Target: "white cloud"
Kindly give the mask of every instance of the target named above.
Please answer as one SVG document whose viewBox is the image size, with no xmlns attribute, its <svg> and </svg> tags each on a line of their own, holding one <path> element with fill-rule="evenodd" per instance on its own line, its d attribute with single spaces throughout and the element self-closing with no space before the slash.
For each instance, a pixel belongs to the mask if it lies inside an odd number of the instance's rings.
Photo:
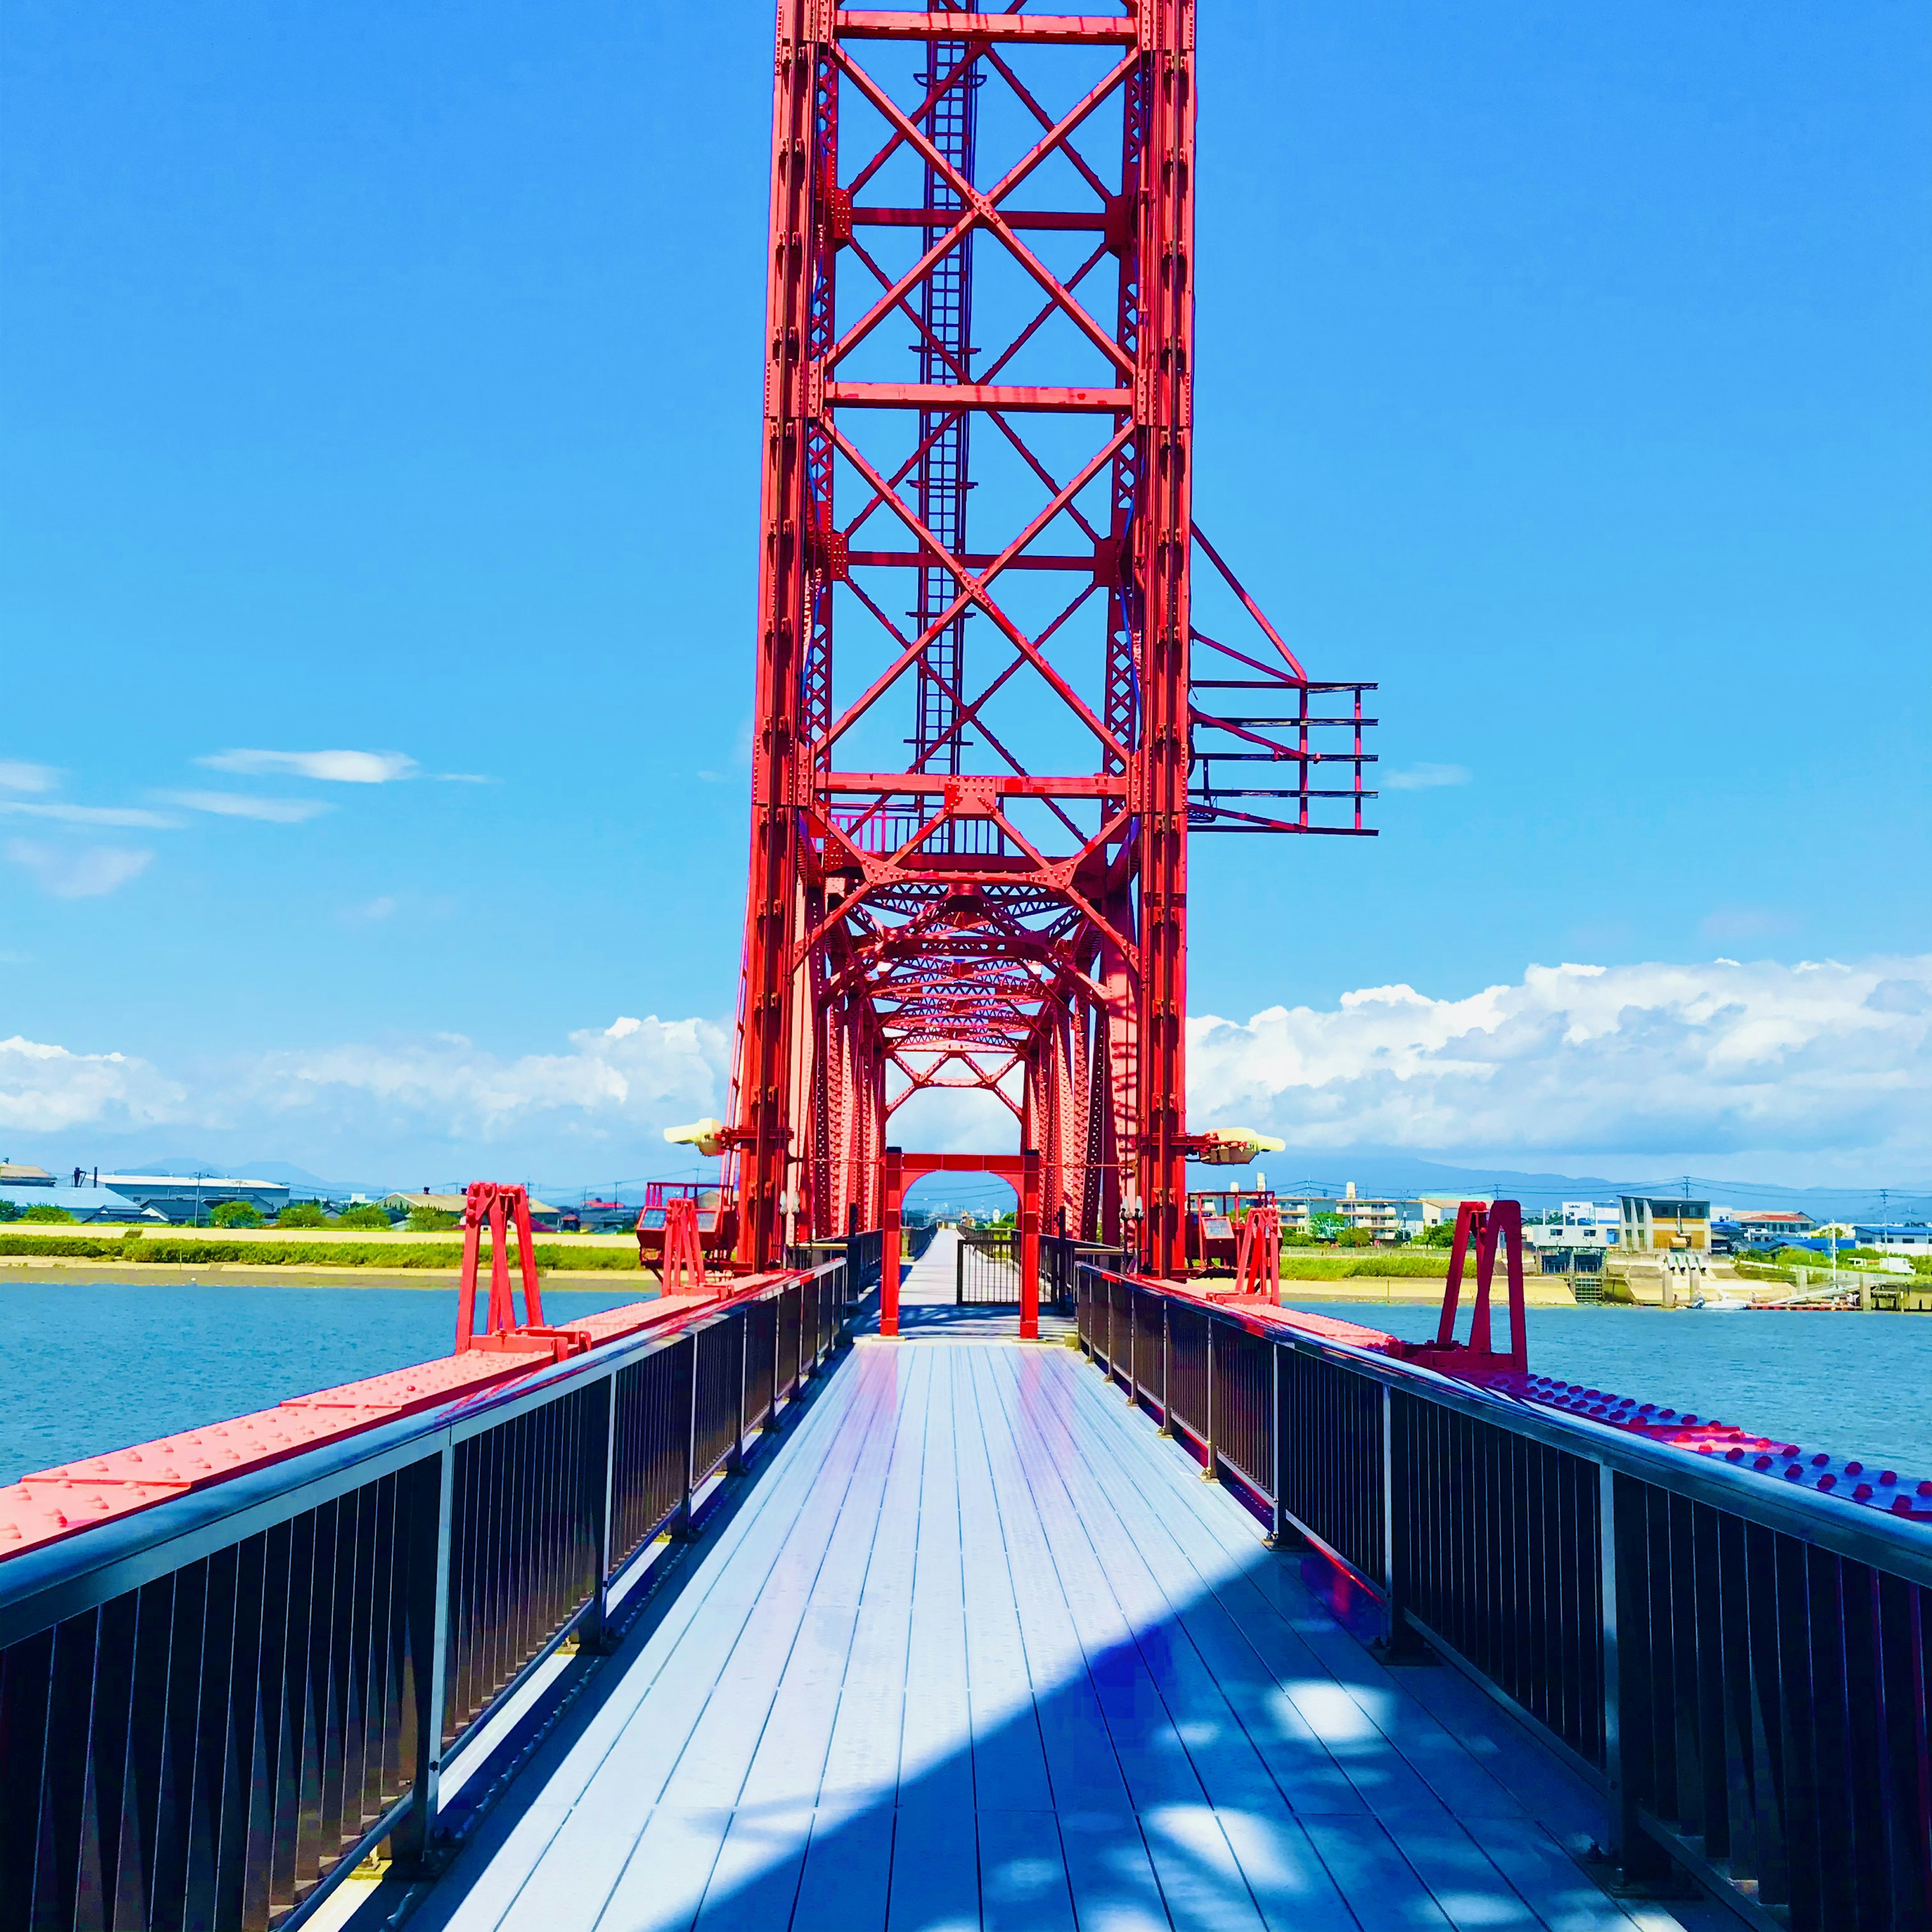
<svg viewBox="0 0 1932 1932">
<path fill-rule="evenodd" d="M 346 1046 L 266 1055 L 239 1070 L 227 1110 L 248 1109 L 296 1126 L 308 1111 L 380 1116 L 392 1130 L 403 1118 L 424 1132 L 460 1142 L 487 1142 L 538 1129 L 591 1144 L 616 1132 L 632 1140 L 637 1132 L 718 1110 L 729 1073 L 724 1030 L 698 1018 L 664 1022 L 652 1016 L 629 1024 L 570 1034 L 568 1052 L 500 1060 L 461 1036 L 439 1036 L 424 1044 L 395 1047 Z"/>
<path fill-rule="evenodd" d="M 50 791 L 57 788 L 59 774 L 54 768 L 20 760 L 0 759 L 0 789 L 36 794 Z"/>
<path fill-rule="evenodd" d="M 166 801 L 197 812 L 285 824 L 302 824 L 334 808 L 329 803 L 319 800 L 272 798 L 239 794 L 193 790 L 162 794 Z"/>
<path fill-rule="evenodd" d="M 184 1090 L 160 1077 L 148 1064 L 117 1054 L 80 1054 L 16 1036 L 0 1041 L 0 1126 L 40 1133 L 56 1132 L 79 1126 L 134 1128 L 178 1118 Z"/>
<path fill-rule="evenodd" d="M 344 908 L 338 916 L 341 923 L 351 927 L 382 922 L 392 917 L 398 908 L 398 901 L 393 896 L 382 895 L 363 903 Z"/>
<path fill-rule="evenodd" d="M 140 874 L 154 856 L 148 850 L 96 846 L 74 850 L 20 839 L 9 840 L 5 848 L 7 859 L 32 872 L 43 890 L 56 897 L 69 898 L 98 896 L 110 893 Z"/>
<path fill-rule="evenodd" d="M 1405 985 L 1360 988 L 1324 1007 L 1270 1008 L 1242 1024 L 1206 1015 L 1189 1022 L 1192 1126 L 1256 1127 L 1310 1150 L 1401 1148 L 1436 1154 L 1557 1154 L 1720 1159 L 1802 1174 L 1840 1167 L 1905 1185 L 1932 1171 L 1932 957 L 1820 962 L 1532 967 L 1520 982 L 1441 998 Z M 235 1158 L 277 1158 L 344 1174 L 393 1162 L 428 1173 L 468 1164 L 556 1178 L 667 1172 L 676 1162 L 657 1139 L 662 1126 L 728 1111 L 730 1028 L 706 1021 L 626 1016 L 570 1034 L 557 1052 L 502 1056 L 454 1033 L 398 1043 L 344 1044 L 208 1061 L 172 1088 L 153 1070 L 109 1076 L 100 1069 L 142 1064 L 69 1054 L 36 1063 L 39 1115 L 106 1127 L 145 1095 L 152 1118 L 236 1136 Z M 908 1145 L 1010 1146 L 1012 1117 L 986 1096 L 943 1092 L 920 1096 L 896 1122 Z M 0 1105 L 10 1089 L 0 1061 Z"/>
<path fill-rule="evenodd" d="M 124 829 L 178 829 L 182 821 L 172 815 L 140 808 L 92 807 L 63 803 L 46 803 L 0 799 L 0 813 L 70 824 Z"/>
<path fill-rule="evenodd" d="M 1467 768 L 1457 764 L 1426 763 L 1406 768 L 1380 772 L 1376 782 L 1379 790 L 1410 790 L 1460 786 L 1470 783 L 1472 775 Z"/>
<path fill-rule="evenodd" d="M 201 758 L 196 762 L 209 769 L 244 776 L 290 776 L 315 781 L 363 784 L 380 784 L 411 778 L 418 770 L 415 760 L 399 752 L 349 750 L 292 752 L 257 749 L 232 749 Z"/>
<path fill-rule="evenodd" d="M 1189 1021 L 1191 1125 L 1252 1126 L 1308 1148 L 1384 1147 L 1438 1150 L 1586 1149 L 1614 1152 L 1864 1151 L 1898 1169 L 1932 1160 L 1932 956 L 1858 963 L 1532 967 L 1520 984 L 1492 986 L 1461 998 L 1432 998 L 1405 984 L 1346 993 L 1334 1010 L 1273 1007 L 1242 1024 L 1206 1016 Z"/>
</svg>

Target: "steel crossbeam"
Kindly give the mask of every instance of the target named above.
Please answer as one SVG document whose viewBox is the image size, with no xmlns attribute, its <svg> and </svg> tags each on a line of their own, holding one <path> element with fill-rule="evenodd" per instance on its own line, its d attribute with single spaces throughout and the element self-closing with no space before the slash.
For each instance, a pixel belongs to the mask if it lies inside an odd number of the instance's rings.
<svg viewBox="0 0 1932 1932">
<path fill-rule="evenodd" d="M 878 1226 L 888 1122 L 914 1094 L 977 1090 L 1005 1106 L 1040 1166 L 1043 1225 L 1130 1247 L 1148 1269 L 1178 1268 L 1184 1242 L 1187 846 L 1195 830 L 1365 832 L 1364 685 L 1316 684 L 1193 520 L 1194 0 L 1120 0 L 1105 14 L 842 9 L 827 0 L 780 0 L 774 96 L 751 875 L 731 1122 L 722 1138 L 740 1210 L 739 1266 L 767 1266 L 791 1240 Z M 1192 596 L 1197 548 L 1243 637 L 1198 628 Z"/>
</svg>

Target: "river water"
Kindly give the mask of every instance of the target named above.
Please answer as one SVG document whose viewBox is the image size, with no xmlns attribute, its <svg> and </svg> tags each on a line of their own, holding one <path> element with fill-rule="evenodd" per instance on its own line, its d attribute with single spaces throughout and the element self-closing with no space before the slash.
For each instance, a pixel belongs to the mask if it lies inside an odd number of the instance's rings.
<svg viewBox="0 0 1932 1932">
<path fill-rule="evenodd" d="M 292 1397 L 448 1354 L 455 1330 L 455 1290 L 9 1282 L 0 1277 L 0 1311 L 8 1345 L 0 1372 L 0 1481 L 13 1482 L 23 1474 L 263 1408 Z M 639 1299 L 636 1285 L 615 1292 L 545 1292 L 546 1318 L 566 1321 Z"/>
<path fill-rule="evenodd" d="M 454 1290 L 14 1283 L 0 1280 L 0 1304 L 8 1346 L 0 1372 L 0 1480 L 274 1404 L 284 1399 L 446 1354 L 454 1328 Z M 1530 1363 L 1536 1370 L 1735 1424 L 1798 1444 L 1932 1477 L 1932 1317 L 1816 1313 L 1712 1313 L 1604 1307 L 1528 1311 Z M 1411 1339 L 1432 1334 L 1437 1314 L 1426 1306 L 1324 1303 L 1314 1309 Z M 546 1293 L 546 1315 L 566 1320 L 637 1299 L 634 1286 L 610 1292 Z"/>
<path fill-rule="evenodd" d="M 1826 1312 L 1685 1311 L 1604 1306 L 1527 1310 L 1528 1362 L 1532 1370 L 1742 1426 L 1814 1451 L 1822 1450 L 1932 1477 L 1932 1316 Z M 1428 1306 L 1324 1303 L 1310 1310 L 1359 1322 L 1411 1341 L 1432 1338 L 1440 1311 Z M 1497 1343 L 1506 1340 L 1506 1311 L 1492 1318 Z M 1468 1337 L 1467 1300 L 1460 1333 Z"/>
</svg>

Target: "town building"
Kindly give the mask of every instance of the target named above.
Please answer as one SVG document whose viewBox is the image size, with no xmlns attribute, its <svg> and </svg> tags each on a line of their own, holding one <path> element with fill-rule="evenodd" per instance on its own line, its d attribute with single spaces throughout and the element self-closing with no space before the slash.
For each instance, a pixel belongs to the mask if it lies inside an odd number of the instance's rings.
<svg viewBox="0 0 1932 1932">
<path fill-rule="evenodd" d="M 1288 1196 L 1279 1199 L 1283 1232 L 1302 1234 L 1339 1232 L 1345 1229 L 1368 1233 L 1376 1241 L 1393 1242 L 1419 1233 L 1426 1223 L 1422 1201 L 1359 1196 L 1353 1183 L 1348 1183 L 1340 1196 Z"/>
<path fill-rule="evenodd" d="M 56 1177 L 50 1172 L 38 1166 L 0 1160 L 0 1190 L 26 1187 L 45 1189 L 56 1186 Z"/>
<path fill-rule="evenodd" d="M 1462 1204 L 1465 1200 L 1478 1202 L 1486 1208 L 1496 1198 L 1492 1193 L 1471 1193 L 1465 1194 L 1435 1194 L 1420 1196 L 1418 1200 L 1424 1227 L 1447 1222 L 1454 1225 Z"/>
<path fill-rule="evenodd" d="M 417 1193 L 393 1192 L 383 1197 L 380 1204 L 392 1213 L 406 1214 L 419 1208 L 449 1214 L 460 1221 L 466 1210 L 467 1196 L 464 1193 L 440 1193 L 425 1189 Z M 574 1229 L 581 1225 L 576 1210 L 556 1208 L 531 1196 L 528 1205 L 533 1231 L 550 1232 L 567 1227 Z M 632 1221 L 634 1222 L 635 1210 L 632 1210 Z"/>
<path fill-rule="evenodd" d="M 11 1222 L 34 1208 L 53 1208 L 67 1211 L 80 1223 L 165 1221 L 167 1216 L 148 1209 L 116 1190 L 98 1186 L 70 1186 L 56 1184 L 50 1179 L 48 1184 L 0 1183 L 0 1201 L 13 1211 L 4 1217 Z"/>
<path fill-rule="evenodd" d="M 103 1177 L 103 1185 L 143 1209 L 153 1208 L 158 1216 L 172 1223 L 201 1225 L 214 1208 L 225 1202 L 242 1202 L 255 1207 L 266 1217 L 272 1217 L 290 1199 L 290 1186 L 265 1180 L 230 1177 L 110 1174 Z"/>
<path fill-rule="evenodd" d="M 1708 1199 L 1621 1195 L 1620 1246 L 1626 1250 L 1640 1252 L 1676 1247 L 1707 1252 L 1711 1239 L 1710 1203 Z"/>
<path fill-rule="evenodd" d="M 1932 1256 L 1932 1226 L 1923 1222 L 1857 1224 L 1854 1230 L 1857 1246 L 1876 1248 L 1881 1253 L 1912 1258 Z"/>
<path fill-rule="evenodd" d="M 1816 1226 L 1810 1216 L 1795 1210 L 1737 1210 L 1727 1217 L 1732 1239 L 1741 1245 L 1758 1246 L 1775 1245 L 1786 1240 L 1811 1235 Z"/>
<path fill-rule="evenodd" d="M 1606 1225 L 1593 1201 L 1563 1202 L 1558 1214 L 1526 1225 L 1523 1231 L 1526 1249 L 1534 1256 L 1540 1271 L 1546 1274 L 1600 1274 L 1608 1247 L 1616 1244 L 1619 1229 Z"/>
</svg>

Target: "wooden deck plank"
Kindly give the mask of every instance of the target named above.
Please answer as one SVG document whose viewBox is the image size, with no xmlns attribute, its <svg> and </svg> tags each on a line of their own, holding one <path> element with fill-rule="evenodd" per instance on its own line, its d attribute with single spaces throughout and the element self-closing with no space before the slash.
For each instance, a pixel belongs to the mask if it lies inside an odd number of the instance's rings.
<svg viewBox="0 0 1932 1932">
<path fill-rule="evenodd" d="M 690 1932 L 732 1817 L 730 1811 L 714 1807 L 698 1808 L 662 1803 L 652 1810 L 616 1885 L 595 1924 L 596 1932 Z"/>
<path fill-rule="evenodd" d="M 734 1814 L 710 1875 L 704 1903 L 696 1922 L 697 1932 L 774 1932 L 791 1924 L 812 1830 L 812 1814 L 809 1808 L 773 1805 L 760 1807 L 741 1806 Z"/>
<path fill-rule="evenodd" d="M 913 1572 L 933 1360 L 929 1351 L 890 1351 L 880 1370 L 874 1370 L 863 1350 L 856 1366 L 862 1374 L 887 1372 L 903 1377 L 907 1390 L 863 1581 L 845 1676 L 832 1721 L 818 1800 L 820 1809 L 849 1810 L 860 1804 L 896 1808 L 910 1623 Z"/>
<path fill-rule="evenodd" d="M 828 1458 L 808 1504 L 800 1510 L 799 1531 L 778 1546 L 723 1668 L 718 1672 L 700 1713 L 665 1780 L 679 1805 L 692 1809 L 736 1805 L 774 1706 L 779 1684 L 803 1626 L 812 1593 L 849 1502 L 860 1525 L 876 1521 L 877 1497 L 869 1486 L 854 1492 L 855 1480 L 873 1436 L 889 1432 L 894 1410 L 881 1396 L 862 1400 L 854 1413 L 862 1420 L 841 1438 L 844 1454 Z"/>
<path fill-rule="evenodd" d="M 855 1365 L 854 1372 L 870 1376 L 879 1385 L 874 1399 L 893 1408 L 892 1424 L 872 1430 L 858 1464 L 851 1489 L 816 1577 L 800 1627 L 739 1802 L 754 1808 L 800 1807 L 808 1816 L 818 1802 L 833 1723 L 848 1670 L 866 1570 L 872 1556 L 895 1447 L 904 1378 L 894 1374 L 890 1361 Z"/>
<path fill-rule="evenodd" d="M 814 1825 L 789 1932 L 884 1932 L 896 1810 L 889 1805 L 871 1805 L 849 1810 L 842 1807 L 822 1808 Z"/>
<path fill-rule="evenodd" d="M 1136 1612 L 1147 1628 L 1176 1628 L 1188 1639 L 1186 1646 L 1168 1646 L 1192 1706 L 1190 1724 L 1214 1727 L 1215 1739 L 1196 1753 L 1210 1795 L 1222 1803 L 1253 1802 L 1257 1768 L 1295 1809 L 1364 1810 L 1367 1802 L 1293 1694 L 1295 1680 L 1273 1675 L 1218 1602 L 1217 1591 L 1232 1582 L 1240 1569 L 1268 1562 L 1256 1529 L 1247 1543 L 1193 1562 L 1162 1527 L 1163 1519 L 1220 1507 L 1224 1501 L 1193 1477 L 1180 1452 L 1154 1437 L 1166 1486 L 1149 1494 L 1145 1471 L 1126 1456 L 1090 1458 L 1078 1449 L 1081 1414 L 1057 1408 L 1048 1442 L 1064 1464 L 1076 1510 L 1114 1516 L 1116 1533 L 1105 1538 L 1134 1594 Z M 1400 1795 L 1426 1803 L 1419 1787 Z M 1076 1388 L 1072 1400 L 1084 1404 L 1088 1393 Z"/>
<path fill-rule="evenodd" d="M 1010 1373 L 994 1382 L 1015 1436 L 1034 1452 L 1020 1457 L 1021 1472 L 1028 1486 L 1134 1808 L 1143 1814 L 1160 1805 L 1198 1804 L 1205 1798 L 1192 1760 L 1138 1646 L 1136 1631 L 1115 1597 L 1058 1472 L 1039 1450 L 1036 1427 L 1040 1372 L 1053 1359 L 1036 1352 L 1016 1359 L 1024 1387 Z"/>
<path fill-rule="evenodd" d="M 1051 1816 L 1052 1800 L 1031 1675 L 1020 1624 L 1011 1557 L 996 1500 L 970 1356 L 957 1357 L 955 1438 L 963 1565 L 968 1685 L 976 1801 L 979 1810 L 1010 1810 Z"/>
<path fill-rule="evenodd" d="M 933 1366 L 921 1481 L 905 1670 L 906 1684 L 888 1923 L 947 1932 L 979 1932 L 980 1912 L 976 1836 L 971 1827 L 975 1800 L 953 1394 L 957 1355 L 952 1351 L 932 1351 Z"/>
<path fill-rule="evenodd" d="M 1429 1811 L 1424 1791 L 1445 1808 L 1464 1816 L 1521 1815 L 1522 1804 L 1409 1690 L 1413 1672 L 1390 1672 L 1337 1627 L 1300 1628 L 1285 1618 L 1270 1622 L 1249 1598 L 1260 1574 L 1280 1564 L 1247 1563 L 1232 1582 L 1215 1579 L 1210 1586 L 1215 1596 L 1241 1604 L 1237 1627 L 1268 1642 L 1274 1664 L 1290 1671 L 1282 1684 L 1298 1706 L 1298 1681 L 1330 1678 L 1361 1712 L 1359 1720 L 1334 1694 L 1320 1691 L 1305 1715 L 1317 1730 L 1337 1730 L 1352 1741 L 1366 1725 L 1387 1738 L 1398 1757 L 1384 1766 L 1375 1802 L 1379 1809 L 1399 1801 Z M 1152 1508 L 1143 1495 L 1121 1496 L 1150 1550 L 1172 1545 L 1205 1578 L 1218 1568 L 1210 1552 L 1252 1548 L 1259 1541 L 1259 1526 L 1229 1496 L 1225 1509 Z M 1117 1458 L 1082 1456 L 1082 1462 L 1101 1487 L 1121 1496 Z M 1124 1412 L 1114 1424 L 1150 1433 L 1149 1419 Z M 1399 1766 L 1412 1767 L 1418 1784 L 1409 1786 Z M 1075 1438 L 1070 1424 L 1065 1440 L 1070 1452 Z M 1190 1589 L 1184 1572 L 1177 1587 Z"/>
<path fill-rule="evenodd" d="M 612 1696 L 546 1779 L 544 1798 L 514 1846 L 478 1846 L 496 1859 L 528 1860 L 523 1881 L 506 1900 L 496 1880 L 466 1896 L 447 1922 L 459 1931 L 500 1925 L 512 1932 L 560 1924 L 591 1924 L 616 1886 L 662 1783 L 632 1775 L 628 1762 L 637 1746 L 659 1747 L 661 1711 L 640 1723 L 638 1717 L 661 1683 L 678 1691 L 694 1724 L 716 1668 L 722 1665 L 732 1638 L 757 1601 L 758 1584 L 793 1537 L 813 1533 L 814 1498 L 828 1496 L 855 1435 L 850 1424 L 855 1388 L 846 1388 L 823 1414 L 814 1411 L 787 1448 L 800 1451 L 795 1461 L 729 1526 L 704 1568 L 621 1677 Z"/>
<path fill-rule="evenodd" d="M 998 1395 L 998 1378 L 1015 1366 L 991 1349 L 966 1358 L 1010 1576 L 1047 1774 L 1060 1826 L 1060 1852 L 1081 1932 L 1150 1932 L 1170 1924 L 1088 1661 L 1081 1631 L 1052 1556 L 1026 1472 L 1025 1459 Z"/>
<path fill-rule="evenodd" d="M 982 1932 L 1076 1932 L 1077 1923 L 1061 1846 L 1059 1821 L 1050 1808 L 1029 1810 L 1011 1806 L 981 1807 L 976 1818 Z"/>
<path fill-rule="evenodd" d="M 1612 1901 L 1567 1850 L 1592 1797 L 1566 1768 L 1547 1829 L 1516 1796 L 1557 1762 L 1502 1713 L 1473 1708 L 1462 1738 L 1447 1671 L 1388 1672 L 1337 1624 L 1235 1503 L 1068 1352 L 998 1344 L 862 1344 L 791 1435 L 656 1630 L 614 1663 L 611 1681 L 571 1736 L 538 1754 L 524 1793 L 417 1916 L 418 1932 L 1402 1932 L 1518 1927 L 1527 1932 L 1669 1932 L 1668 1913 Z M 1471 1782 L 1450 1814 L 1438 1793 L 1452 1772 Z"/>
</svg>

